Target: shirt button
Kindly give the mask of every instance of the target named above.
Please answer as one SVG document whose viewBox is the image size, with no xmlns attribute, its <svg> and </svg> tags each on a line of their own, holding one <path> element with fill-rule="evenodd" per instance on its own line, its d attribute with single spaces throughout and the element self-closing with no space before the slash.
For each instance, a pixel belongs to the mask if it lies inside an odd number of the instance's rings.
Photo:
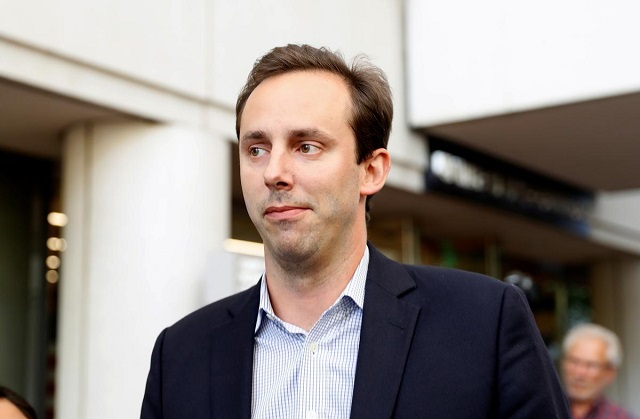
<svg viewBox="0 0 640 419">
<path fill-rule="evenodd" d="M 317 342 L 313 342 L 309 344 L 309 349 L 314 356 L 317 353 L 318 349 L 318 344 Z M 314 413 L 315 415 L 315 412 Z"/>
<path fill-rule="evenodd" d="M 306 419 L 316 419 L 318 418 L 318 414 L 314 411 L 312 410 L 308 410 L 306 415 Z"/>
</svg>

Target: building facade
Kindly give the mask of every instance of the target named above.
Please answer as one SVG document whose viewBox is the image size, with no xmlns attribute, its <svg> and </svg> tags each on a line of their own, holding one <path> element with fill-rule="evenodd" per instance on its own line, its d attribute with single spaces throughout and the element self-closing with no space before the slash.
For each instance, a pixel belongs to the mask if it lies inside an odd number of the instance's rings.
<svg viewBox="0 0 640 419">
<path fill-rule="evenodd" d="M 631 2 L 618 2 L 608 15 L 621 18 L 602 22 L 596 2 L 550 13 L 551 4 L 521 10 L 504 3 L 442 2 L 405 0 L 282 2 L 203 0 L 114 0 L 103 6 L 71 0 L 0 2 L 0 270 L 0 381 L 26 395 L 45 416 L 71 419 L 129 417 L 138 415 L 154 339 L 160 331 L 194 309 L 258 280 L 261 265 L 259 240 L 246 215 L 238 188 L 234 101 L 255 59 L 279 44 L 304 43 L 340 50 L 348 60 L 362 52 L 386 71 L 394 93 L 395 119 L 390 145 L 393 166 L 387 188 L 373 199 L 370 239 L 390 256 L 409 263 L 431 263 L 479 271 L 517 284 L 527 291 L 535 316 L 552 353 L 570 323 L 590 318 L 619 332 L 627 356 L 612 397 L 639 413 L 640 405 L 633 390 L 640 387 L 640 220 L 640 171 L 628 162 L 640 155 L 635 139 L 640 133 L 635 111 L 640 109 L 640 67 L 629 50 L 636 26 L 625 24 Z M 511 185 L 531 205 L 523 210 L 479 193 L 489 178 Z M 582 208 L 570 225 L 546 217 L 549 208 Z M 594 22 L 611 27 L 613 40 L 587 30 Z M 522 27 L 534 11 L 539 26 Z M 584 60 L 599 53 L 595 69 Z M 577 9 L 581 19 L 569 19 Z"/>
</svg>

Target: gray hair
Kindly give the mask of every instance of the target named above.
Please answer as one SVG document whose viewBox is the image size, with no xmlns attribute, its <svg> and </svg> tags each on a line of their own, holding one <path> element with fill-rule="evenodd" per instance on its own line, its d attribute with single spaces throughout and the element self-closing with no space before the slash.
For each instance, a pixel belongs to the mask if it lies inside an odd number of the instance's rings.
<svg viewBox="0 0 640 419">
<path fill-rule="evenodd" d="M 563 342 L 563 352 L 566 353 L 570 347 L 574 345 L 580 338 L 597 338 L 604 342 L 607 346 L 606 355 L 608 363 L 615 368 L 621 367 L 622 359 L 622 351 L 619 339 L 614 332 L 602 326 L 591 323 L 584 323 L 573 327 L 566 335 Z"/>
</svg>

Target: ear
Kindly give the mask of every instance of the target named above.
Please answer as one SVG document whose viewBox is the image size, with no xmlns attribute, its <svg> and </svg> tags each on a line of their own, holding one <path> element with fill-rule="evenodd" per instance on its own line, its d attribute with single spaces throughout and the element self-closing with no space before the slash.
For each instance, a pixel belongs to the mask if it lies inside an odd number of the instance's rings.
<svg viewBox="0 0 640 419">
<path fill-rule="evenodd" d="M 391 161 L 389 153 L 385 148 L 379 148 L 374 151 L 370 157 L 362 162 L 361 165 L 363 170 L 360 191 L 361 196 L 369 196 L 374 194 L 381 190 L 385 183 L 391 167 Z"/>
</svg>

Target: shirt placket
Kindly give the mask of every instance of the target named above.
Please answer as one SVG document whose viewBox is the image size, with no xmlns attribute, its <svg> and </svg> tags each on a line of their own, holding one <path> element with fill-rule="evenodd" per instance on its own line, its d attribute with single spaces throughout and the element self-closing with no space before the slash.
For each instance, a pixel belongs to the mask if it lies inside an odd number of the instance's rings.
<svg viewBox="0 0 640 419">
<path fill-rule="evenodd" d="M 329 379 L 328 362 L 325 343 L 341 330 L 337 323 L 344 318 L 344 301 L 341 301 L 324 313 L 306 337 L 305 342 L 301 368 L 300 397 L 300 407 L 299 418 L 312 419 L 327 418 L 328 393 L 330 384 Z"/>
</svg>

